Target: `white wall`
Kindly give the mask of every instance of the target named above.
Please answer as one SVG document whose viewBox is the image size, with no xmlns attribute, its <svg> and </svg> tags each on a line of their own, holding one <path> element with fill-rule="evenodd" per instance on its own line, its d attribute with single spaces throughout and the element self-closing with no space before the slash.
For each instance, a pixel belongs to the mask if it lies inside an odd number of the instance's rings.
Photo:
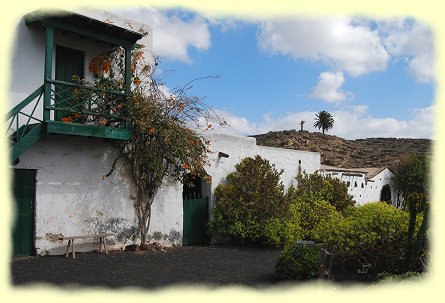
<svg viewBox="0 0 445 303">
<path fill-rule="evenodd" d="M 122 161 L 118 161 L 116 170 L 111 177 L 103 180 L 102 176 L 108 172 L 117 153 L 110 144 L 101 139 L 55 135 L 47 135 L 20 157 L 20 163 L 13 168 L 37 169 L 36 199 L 35 214 L 36 219 L 35 228 L 37 254 L 61 254 L 67 245 L 53 238 L 59 235 L 68 236 L 101 233 L 107 232 L 114 233 L 116 237 L 110 238 L 114 248 L 119 248 L 132 242 L 137 228 L 137 220 L 130 195 L 134 194 L 131 181 L 123 168 Z M 182 241 L 182 187 L 179 183 L 167 182 L 159 191 L 154 201 L 152 220 L 149 231 L 149 239 L 165 245 L 180 245 Z M 81 251 L 96 249 L 96 247 L 78 245 Z"/>
<path fill-rule="evenodd" d="M 301 172 L 312 173 L 320 169 L 320 154 L 318 153 L 260 146 L 256 146 L 256 139 L 251 137 L 242 137 L 208 132 L 204 136 L 211 141 L 210 149 L 212 152 L 209 156 L 210 166 L 206 168 L 207 173 L 212 176 L 212 183 L 210 187 L 212 192 L 219 183 L 224 182 L 226 175 L 235 171 L 235 165 L 246 157 L 254 157 L 258 155 L 270 161 L 279 170 L 284 169 L 281 179 L 286 189 L 292 184 L 296 185 L 296 178 L 298 171 L 298 164 L 301 159 Z M 207 190 L 210 202 L 210 209 L 214 206 L 214 200 L 212 194 Z M 222 152 L 229 155 L 229 158 L 222 158 L 218 157 L 218 152 Z"/>
<path fill-rule="evenodd" d="M 378 201 L 380 198 L 382 188 L 386 185 L 389 185 L 391 190 L 391 199 L 392 205 L 396 206 L 397 200 L 394 179 L 394 174 L 387 168 L 369 180 L 375 181 L 373 182 L 368 182 L 369 189 L 368 194 L 368 201 Z"/>
<path fill-rule="evenodd" d="M 19 164 L 13 168 L 37 169 L 35 217 L 35 244 L 38 254 L 62 254 L 67 244 L 55 239 L 59 235 L 66 236 L 105 233 L 115 233 L 114 237 L 110 238 L 111 247 L 118 249 L 128 244 L 138 242 L 135 236 L 137 229 L 137 218 L 134 211 L 132 197 L 134 193 L 131 181 L 126 173 L 122 160 L 118 161 L 115 172 L 107 179 L 101 177 L 108 172 L 117 153 L 111 144 L 101 139 L 62 135 L 48 134 L 22 155 Z M 227 174 L 235 170 L 235 164 L 245 157 L 252 157 L 258 154 L 274 163 L 277 169 L 285 169 L 281 179 L 287 188 L 298 173 L 298 160 L 302 160 L 302 169 L 309 173 L 319 169 L 320 157 L 319 153 L 305 152 L 256 146 L 254 138 L 239 137 L 217 134 L 209 134 L 205 136 L 212 141 L 210 149 L 214 152 L 209 155 L 211 165 L 206 169 L 212 177 L 212 184 L 205 187 L 206 195 L 210 196 L 217 185 L 224 180 Z M 164 245 L 181 245 L 183 228 L 182 184 L 166 180 L 155 198 L 148 238 L 150 242 L 156 241 Z M 83 245 L 80 240 L 78 247 L 79 251 L 89 251 L 98 247 L 87 244 Z M 218 158 L 219 151 L 229 154 L 229 158 Z"/>
<path fill-rule="evenodd" d="M 326 175 L 331 175 L 331 177 L 339 179 L 347 185 L 349 181 L 348 194 L 353 196 L 358 205 L 362 205 L 371 202 L 379 201 L 381 196 L 381 192 L 384 185 L 389 185 L 391 189 L 391 196 L 392 204 L 396 206 L 396 193 L 393 179 L 395 175 L 387 168 L 372 178 L 368 180 L 366 179 L 365 174 L 360 174 L 358 173 L 350 176 L 351 172 L 336 172 L 328 171 L 321 174 Z"/>
</svg>

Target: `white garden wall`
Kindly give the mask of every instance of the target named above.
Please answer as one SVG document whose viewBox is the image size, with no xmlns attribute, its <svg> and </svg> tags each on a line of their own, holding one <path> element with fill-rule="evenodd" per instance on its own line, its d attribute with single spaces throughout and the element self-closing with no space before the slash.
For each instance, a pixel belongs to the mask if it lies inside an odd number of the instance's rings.
<svg viewBox="0 0 445 303">
<path fill-rule="evenodd" d="M 244 157 L 254 157 L 258 155 L 270 161 L 279 170 L 284 169 L 281 179 L 286 189 L 291 185 L 296 185 L 296 178 L 298 171 L 299 161 L 301 161 L 301 172 L 312 173 L 320 169 L 320 153 L 268 147 L 256 145 L 256 139 L 251 137 L 243 137 L 212 133 L 206 133 L 205 137 L 211 141 L 210 149 L 212 152 L 209 157 L 211 165 L 206 169 L 208 174 L 212 176 L 212 183 L 210 189 L 214 190 L 219 183 L 224 182 L 226 175 L 235 171 L 235 165 L 241 161 Z M 209 196 L 211 209 L 214 202 L 210 190 L 205 193 Z M 219 151 L 229 155 L 229 158 L 224 158 L 218 157 Z"/>
<path fill-rule="evenodd" d="M 108 178 L 103 179 L 116 156 L 116 151 L 111 144 L 101 139 L 49 134 L 42 139 L 20 157 L 20 163 L 13 168 L 37 169 L 35 216 L 35 245 L 37 254 L 63 254 L 67 244 L 57 240 L 57 236 L 66 236 L 103 233 L 114 233 L 114 237 L 110 238 L 111 247 L 117 249 L 139 241 L 135 237 L 137 230 L 137 220 L 133 206 L 133 197 L 132 183 L 125 171 L 122 160 L 117 162 L 116 171 Z M 210 197 L 210 207 L 213 202 L 211 194 L 217 185 L 223 182 L 228 173 L 233 172 L 237 163 L 245 157 L 253 157 L 258 154 L 274 163 L 279 170 L 283 169 L 282 181 L 286 188 L 292 184 L 298 171 L 298 161 L 301 160 L 302 170 L 313 174 L 320 166 L 320 155 L 315 153 L 263 147 L 257 146 L 254 138 L 232 136 L 217 134 L 205 134 L 211 142 L 210 166 L 206 170 L 212 177 L 212 183 L 203 187 L 203 194 Z M 182 245 L 183 226 L 182 184 L 166 180 L 155 198 L 148 238 L 151 242 L 155 241 L 164 245 Z M 79 246 L 79 251 L 90 251 L 98 247 L 87 244 Z M 229 158 L 218 158 L 219 151 L 229 154 Z"/>
<path fill-rule="evenodd" d="M 47 135 L 19 158 L 21 162 L 13 168 L 37 169 L 35 217 L 35 245 L 37 254 L 62 254 L 67 242 L 62 243 L 55 238 L 60 235 L 67 236 L 101 233 L 114 233 L 115 237 L 110 239 L 115 249 L 133 242 L 137 227 L 137 221 L 131 197 L 133 193 L 131 181 L 122 166 L 122 161 L 118 161 L 117 169 L 110 177 L 103 180 L 102 176 L 108 172 L 116 155 L 115 149 L 102 139 L 56 135 Z M 149 239 L 165 245 L 182 244 L 182 187 L 179 183 L 167 182 L 159 191 L 154 203 L 152 220 L 149 231 Z M 98 249 L 89 246 L 79 246 L 80 250 Z"/>
<path fill-rule="evenodd" d="M 379 173 L 370 179 L 366 178 L 366 173 L 352 173 L 348 171 L 341 172 L 339 167 L 335 172 L 332 171 L 322 172 L 323 175 L 329 175 L 342 181 L 348 186 L 348 193 L 353 196 L 358 205 L 362 205 L 371 202 L 380 201 L 382 189 L 385 185 L 389 185 L 391 192 L 391 202 L 395 207 L 397 198 L 394 181 L 394 174 L 387 168 L 384 169 Z M 360 167 L 356 169 L 360 172 Z"/>
</svg>

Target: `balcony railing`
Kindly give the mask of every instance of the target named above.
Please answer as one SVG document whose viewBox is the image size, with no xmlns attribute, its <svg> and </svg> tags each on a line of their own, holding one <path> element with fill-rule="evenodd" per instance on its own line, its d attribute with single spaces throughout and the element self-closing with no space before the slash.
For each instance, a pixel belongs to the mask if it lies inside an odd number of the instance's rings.
<svg viewBox="0 0 445 303">
<path fill-rule="evenodd" d="M 104 126 L 114 128 L 127 128 L 127 95 L 122 92 L 108 90 L 56 80 L 47 80 L 51 85 L 51 92 L 50 97 L 45 106 L 45 110 L 50 111 L 50 120 L 94 126 Z"/>
</svg>

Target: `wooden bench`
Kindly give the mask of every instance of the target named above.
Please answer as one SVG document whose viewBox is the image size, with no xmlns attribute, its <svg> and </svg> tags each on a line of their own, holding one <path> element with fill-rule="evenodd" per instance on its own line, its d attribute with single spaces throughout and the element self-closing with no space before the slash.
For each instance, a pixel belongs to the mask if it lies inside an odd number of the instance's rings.
<svg viewBox="0 0 445 303">
<path fill-rule="evenodd" d="M 114 234 L 94 234 L 92 235 L 69 236 L 63 236 L 58 238 L 58 239 L 63 241 L 68 239 L 68 243 L 66 251 L 66 257 L 68 257 L 71 246 L 72 256 L 74 259 L 75 257 L 75 245 L 74 241 L 77 239 L 98 238 L 99 238 L 100 247 L 100 251 L 102 254 L 102 245 L 107 255 L 108 253 L 107 245 L 105 239 L 105 238 L 109 236 L 114 236 Z"/>
</svg>

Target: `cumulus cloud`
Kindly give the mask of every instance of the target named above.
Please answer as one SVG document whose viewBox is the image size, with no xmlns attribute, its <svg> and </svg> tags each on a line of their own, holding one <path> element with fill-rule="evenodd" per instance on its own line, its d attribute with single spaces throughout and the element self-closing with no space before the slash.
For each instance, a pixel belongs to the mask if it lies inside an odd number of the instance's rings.
<svg viewBox="0 0 445 303">
<path fill-rule="evenodd" d="M 214 132 L 227 134 L 234 135 L 246 135 L 253 134 L 257 132 L 257 127 L 255 123 L 249 121 L 247 118 L 235 115 L 227 111 L 221 110 L 214 111 L 228 123 L 224 126 L 214 125 L 213 130 Z"/>
<path fill-rule="evenodd" d="M 335 72 L 324 72 L 320 74 L 318 83 L 313 89 L 310 93 L 308 97 L 312 99 L 317 99 L 322 100 L 328 102 L 336 103 L 344 101 L 350 99 L 353 95 L 350 93 L 344 92 L 340 90 L 341 87 L 344 82 L 344 74 L 340 71 Z"/>
<path fill-rule="evenodd" d="M 434 109 L 432 106 L 413 110 L 413 118 L 406 120 L 400 120 L 392 118 L 376 118 L 368 113 L 368 107 L 365 105 L 359 105 L 335 111 L 331 113 L 335 120 L 333 129 L 328 132 L 328 134 L 350 139 L 374 137 L 420 138 L 432 138 L 434 126 Z M 244 117 L 240 117 L 230 113 L 224 112 L 224 117 L 232 127 L 215 128 L 215 132 L 239 135 L 248 135 L 266 133 L 269 131 L 278 131 L 286 129 L 300 129 L 300 121 L 307 121 L 304 125 L 304 130 L 315 131 L 320 131 L 313 127 L 314 119 L 316 112 L 294 112 L 281 117 L 274 117 L 266 114 L 258 125 L 250 121 Z"/>
<path fill-rule="evenodd" d="M 207 21 L 198 15 L 194 16 L 191 20 L 185 20 L 173 12 L 171 13 L 152 8 L 141 8 L 136 10 L 135 9 L 119 10 L 114 11 L 114 13 L 124 17 L 130 19 L 146 24 L 152 27 L 153 31 L 153 47 L 155 55 L 170 59 L 178 60 L 189 63 L 191 59 L 188 53 L 189 48 L 195 48 L 201 51 L 209 49 L 211 43 L 209 30 Z"/>
<path fill-rule="evenodd" d="M 345 18 L 318 19 L 312 18 L 297 18 L 299 19 L 275 20 L 262 22 L 259 28 L 258 37 L 258 44 L 261 49 L 272 54 L 279 53 L 292 56 L 296 59 L 302 59 L 322 62 L 329 65 L 333 70 L 342 70 L 353 76 L 357 76 L 377 71 L 382 71 L 386 69 L 389 56 L 382 43 L 377 30 L 373 30 L 364 23 L 352 23 L 351 19 Z"/>
<path fill-rule="evenodd" d="M 388 51 L 393 56 L 397 56 L 404 57 L 408 62 L 408 69 L 418 82 L 430 82 L 434 81 L 433 49 L 434 51 L 433 34 L 431 29 L 424 24 L 407 19 L 393 19 L 379 22 L 378 25 L 379 30 L 383 38 L 383 43 Z"/>
</svg>

